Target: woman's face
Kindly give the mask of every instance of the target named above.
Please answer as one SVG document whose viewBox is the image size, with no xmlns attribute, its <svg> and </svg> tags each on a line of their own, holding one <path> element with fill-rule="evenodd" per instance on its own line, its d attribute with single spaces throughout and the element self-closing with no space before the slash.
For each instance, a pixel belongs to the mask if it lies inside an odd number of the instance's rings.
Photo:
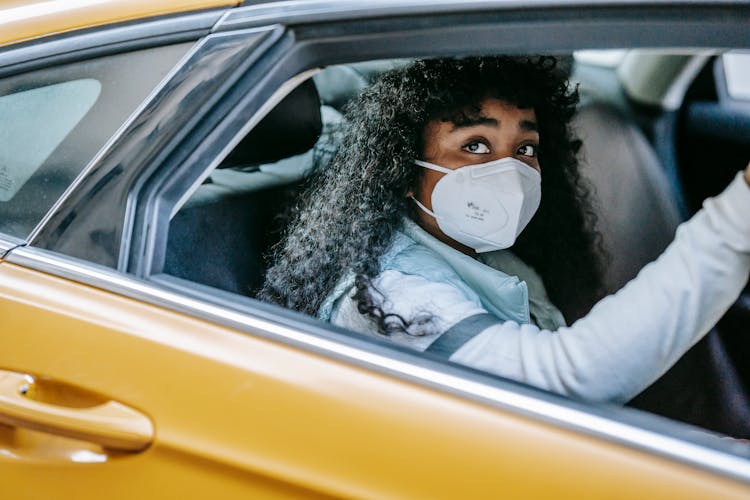
<svg viewBox="0 0 750 500">
<path fill-rule="evenodd" d="M 453 170 L 469 165 L 484 163 L 507 157 L 512 157 L 526 163 L 529 167 L 541 172 L 537 155 L 540 139 L 534 109 L 521 109 L 496 98 L 488 98 L 480 103 L 481 108 L 478 118 L 459 125 L 438 119 L 428 122 L 423 133 L 424 157 L 425 161 Z M 428 208 L 432 210 L 431 195 L 436 183 L 446 174 L 425 168 L 422 172 L 413 195 Z M 474 250 L 450 238 L 440 230 L 434 218 L 422 211 L 418 211 L 418 221 L 423 228 L 445 243 L 469 255 L 474 255 Z"/>
</svg>

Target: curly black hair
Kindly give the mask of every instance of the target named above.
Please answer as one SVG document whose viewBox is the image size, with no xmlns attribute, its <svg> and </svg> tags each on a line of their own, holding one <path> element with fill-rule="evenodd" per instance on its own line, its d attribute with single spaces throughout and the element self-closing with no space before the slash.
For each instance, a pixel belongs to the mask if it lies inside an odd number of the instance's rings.
<svg viewBox="0 0 750 500">
<path fill-rule="evenodd" d="M 355 298 L 360 312 L 375 319 L 382 334 L 389 330 L 369 279 L 379 275 L 378 259 L 387 249 L 404 216 L 414 217 L 414 204 L 406 195 L 413 190 L 423 170 L 414 166 L 413 159 L 423 157 L 423 132 L 428 122 L 437 119 L 458 123 L 476 116 L 486 98 L 496 98 L 523 109 L 535 110 L 541 141 L 538 153 L 542 170 L 542 202 L 536 215 L 511 250 L 541 275 L 551 300 L 560 308 L 569 322 L 583 316 L 604 293 L 602 282 L 602 251 L 588 189 L 579 174 L 577 154 L 581 144 L 573 135 L 569 125 L 578 101 L 577 88 L 570 88 L 565 74 L 552 57 L 515 57 L 493 56 L 420 60 L 385 73 L 346 109 L 346 128 L 331 163 L 313 176 L 280 243 L 275 249 L 259 298 L 314 315 L 341 277 L 350 272 L 357 276 Z"/>
</svg>

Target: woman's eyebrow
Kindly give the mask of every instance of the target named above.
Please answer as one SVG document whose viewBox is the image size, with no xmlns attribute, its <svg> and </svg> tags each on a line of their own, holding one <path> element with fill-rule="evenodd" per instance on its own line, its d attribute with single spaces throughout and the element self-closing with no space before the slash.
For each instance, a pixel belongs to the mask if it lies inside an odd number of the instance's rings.
<svg viewBox="0 0 750 500">
<path fill-rule="evenodd" d="M 497 127 L 500 125 L 499 120 L 487 117 L 481 117 L 473 119 L 466 120 L 459 123 L 454 123 L 451 132 L 467 128 L 484 125 L 488 126 Z M 532 120 L 523 120 L 519 122 L 519 128 L 525 131 L 537 132 L 539 131 L 538 124 Z"/>
<path fill-rule="evenodd" d="M 538 132 L 539 130 L 538 125 L 535 121 L 529 120 L 522 120 L 519 125 L 522 130 L 527 131 Z"/>
<path fill-rule="evenodd" d="M 499 121 L 493 118 L 485 117 L 478 117 L 478 118 L 463 120 L 459 123 L 452 122 L 453 126 L 451 132 L 462 129 L 482 125 L 486 125 L 495 127 L 499 127 Z"/>
</svg>

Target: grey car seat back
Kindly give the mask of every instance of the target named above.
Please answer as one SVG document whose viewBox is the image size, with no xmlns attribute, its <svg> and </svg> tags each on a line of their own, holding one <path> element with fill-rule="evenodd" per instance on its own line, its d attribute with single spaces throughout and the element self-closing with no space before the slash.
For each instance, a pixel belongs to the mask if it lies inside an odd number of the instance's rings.
<svg viewBox="0 0 750 500">
<path fill-rule="evenodd" d="M 658 157 L 640 129 L 620 111 L 601 103 L 591 102 L 582 105 L 573 124 L 583 142 L 581 161 L 582 175 L 593 185 L 597 202 L 596 211 L 605 249 L 611 260 L 606 268 L 605 283 L 609 292 L 616 291 L 633 278 L 643 266 L 657 258 L 672 240 L 681 218 L 669 181 Z"/>
<path fill-rule="evenodd" d="M 673 239 L 681 218 L 674 191 L 664 168 L 650 143 L 632 118 L 610 105 L 590 100 L 583 103 L 574 124 L 583 144 L 581 173 L 590 183 L 595 193 L 600 232 L 610 260 L 605 273 L 605 284 L 610 292 L 617 291 L 638 273 L 641 268 L 658 257 Z M 727 352 L 719 330 L 713 329 L 658 380 L 628 404 L 631 406 L 743 439 L 750 437 L 750 398 Z"/>
<path fill-rule="evenodd" d="M 319 97 L 314 83 L 310 79 L 294 90 L 269 113 L 240 143 L 225 160 L 217 171 L 217 183 L 209 182 L 200 187 L 193 197 L 175 216 L 170 224 L 164 273 L 202 284 L 250 296 L 261 285 L 266 268 L 265 255 L 268 249 L 280 236 L 280 222 L 277 218 L 278 214 L 283 213 L 295 190 L 299 175 L 286 176 L 296 165 L 285 165 L 284 160 L 291 157 L 303 158 L 317 141 L 322 129 Z M 278 174 L 261 171 L 265 165 L 278 166 Z"/>
</svg>

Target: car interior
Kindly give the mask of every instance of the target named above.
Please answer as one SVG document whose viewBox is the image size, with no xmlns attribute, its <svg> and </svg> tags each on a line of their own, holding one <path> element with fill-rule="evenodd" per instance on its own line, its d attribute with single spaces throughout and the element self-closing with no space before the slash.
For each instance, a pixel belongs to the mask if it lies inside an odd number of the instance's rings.
<svg viewBox="0 0 750 500">
<path fill-rule="evenodd" d="M 750 100 L 737 99 L 728 93 L 725 68 L 726 56 L 720 53 L 631 50 L 578 53 L 561 57 L 579 87 L 582 102 L 573 127 L 583 141 L 582 170 L 595 191 L 601 236 L 610 259 L 605 278 L 608 291 L 616 292 L 669 245 L 679 224 L 699 209 L 703 198 L 717 194 L 750 159 Z M 248 134 L 172 216 L 162 273 L 252 298 L 262 284 L 270 249 L 281 237 L 290 208 L 312 174 L 325 167 L 334 152 L 346 105 L 383 72 L 404 60 L 378 61 L 326 67 L 294 89 Z M 733 437 L 750 439 L 750 366 L 744 362 L 750 350 L 750 340 L 745 337 L 750 323 L 750 292 L 748 288 L 717 326 L 658 381 L 630 402 L 630 406 Z M 668 83 L 660 87 L 654 83 L 659 77 Z"/>
</svg>

